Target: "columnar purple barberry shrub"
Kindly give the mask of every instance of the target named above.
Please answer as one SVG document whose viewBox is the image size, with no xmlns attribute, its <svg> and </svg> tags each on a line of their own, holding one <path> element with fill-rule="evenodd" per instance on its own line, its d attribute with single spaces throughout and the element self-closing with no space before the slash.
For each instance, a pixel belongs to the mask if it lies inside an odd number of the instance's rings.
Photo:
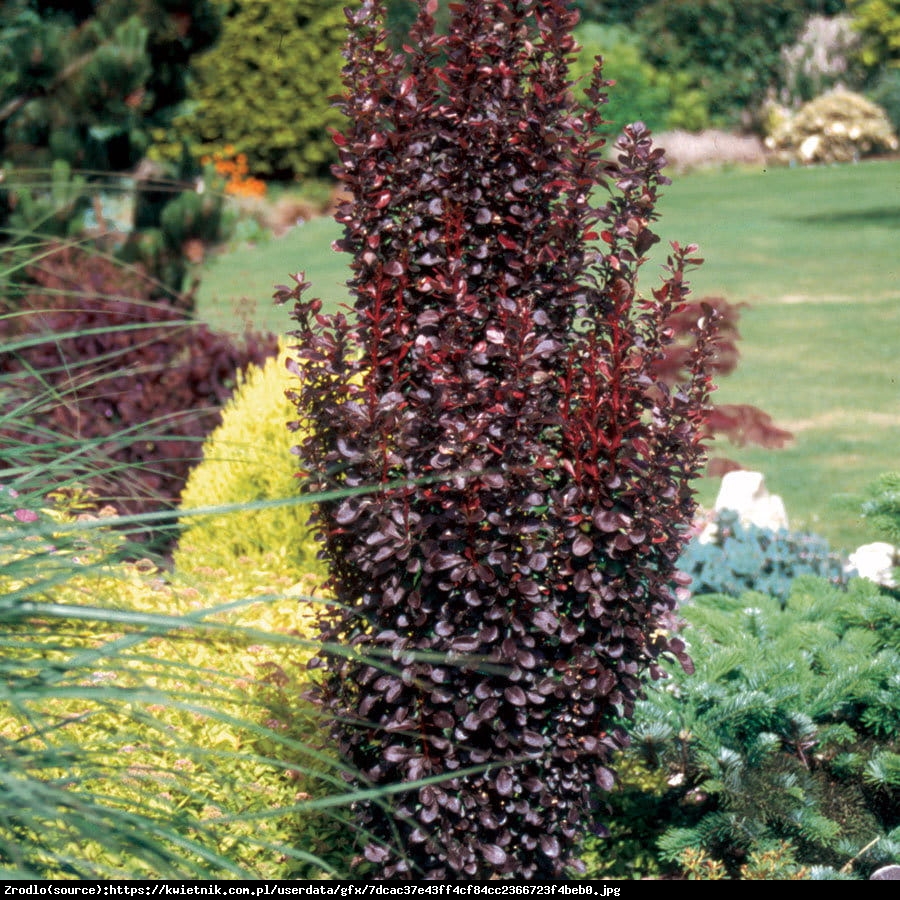
<svg viewBox="0 0 900 900">
<path fill-rule="evenodd" d="M 556 0 L 472 0 L 452 5 L 449 35 L 436 37 L 429 0 L 400 55 L 385 49 L 382 12 L 372 1 L 351 13 L 343 107 L 350 125 L 338 138 L 341 179 L 351 197 L 336 214 L 346 230 L 338 248 L 352 255 L 352 312 L 325 317 L 318 300 L 305 301 L 303 278 L 276 296 L 295 300 L 297 405 L 310 436 L 299 449 L 312 489 L 347 492 L 319 506 L 318 522 L 336 602 L 322 629 L 326 643 L 343 650 L 323 653 L 321 691 L 341 753 L 359 772 L 359 785 L 401 785 L 389 806 L 361 802 L 358 817 L 371 837 L 365 852 L 380 877 L 561 877 L 571 863 L 596 794 L 614 783 L 609 760 L 627 739 L 614 720 L 631 714 L 644 672 L 658 677 L 657 658 L 668 652 L 689 665 L 682 642 L 672 635 L 676 565 L 695 506 L 690 485 L 702 462 L 701 429 L 708 389 L 709 327 L 693 346 L 688 383 L 673 392 L 650 375 L 671 337 L 662 324 L 688 293 L 684 273 L 697 248 L 673 246 L 665 277 L 646 299 L 636 291 L 637 272 L 656 238 L 651 229 L 664 158 L 640 123 L 627 128 L 608 163 L 597 135 L 604 84 L 598 68 L 588 92 L 593 109 L 576 107 L 567 74 L 575 16 Z"/>
</svg>

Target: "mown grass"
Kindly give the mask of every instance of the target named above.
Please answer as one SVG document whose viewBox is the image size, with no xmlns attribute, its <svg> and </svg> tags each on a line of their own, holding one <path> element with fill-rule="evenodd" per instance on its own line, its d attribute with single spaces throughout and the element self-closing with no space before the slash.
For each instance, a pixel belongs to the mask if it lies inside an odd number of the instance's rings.
<svg viewBox="0 0 900 900">
<path fill-rule="evenodd" d="M 312 281 L 315 295 L 320 296 L 330 309 L 350 299 L 345 284 L 348 274 L 349 257 L 332 250 L 331 245 L 341 234 L 340 227 L 329 217 L 320 217 L 292 229 L 286 236 L 231 248 L 214 256 L 202 269 L 197 302 L 199 316 L 215 328 L 229 330 L 240 328 L 247 319 L 254 326 L 282 334 L 291 328 L 290 309 L 275 306 L 272 299 L 275 284 L 290 283 L 289 275 L 304 270 L 308 280 Z"/>
<path fill-rule="evenodd" d="M 877 537 L 858 513 L 858 504 L 840 498 L 861 492 L 880 472 L 899 467 L 896 448 L 900 439 L 900 397 L 896 360 L 900 354 L 900 264 L 896 241 L 900 222 L 900 161 L 876 161 L 842 167 L 743 169 L 701 172 L 675 178 L 660 206 L 662 244 L 654 256 L 661 260 L 668 240 L 698 243 L 707 263 L 692 276 L 696 296 L 717 295 L 749 304 L 742 314 L 742 360 L 737 372 L 722 382 L 717 401 L 758 405 L 797 435 L 794 443 L 784 450 L 720 447 L 721 453 L 764 472 L 770 489 L 784 496 L 793 527 L 816 530 L 844 550 Z M 280 332 L 290 329 L 289 311 L 271 305 L 272 286 L 303 269 L 328 307 L 346 301 L 347 257 L 330 249 L 341 230 L 331 219 L 306 222 L 281 239 L 235 249 L 212 260 L 205 269 L 199 296 L 200 315 L 214 325 L 234 327 L 247 314 L 254 324 Z M 701 486 L 701 500 L 711 504 L 719 484 L 712 479 Z M 658 278 L 657 272 L 648 265 L 644 285 L 648 292 Z"/>
<path fill-rule="evenodd" d="M 722 380 L 717 401 L 756 404 L 796 435 L 793 444 L 782 450 L 722 448 L 722 453 L 766 474 L 769 488 L 784 497 L 793 527 L 818 531 L 844 550 L 877 538 L 848 495 L 857 495 L 881 472 L 898 467 L 897 445 L 900 438 L 900 390 L 897 367 L 900 344 L 900 267 L 896 232 L 900 223 L 900 161 L 876 161 L 853 166 L 708 172 L 676 179 L 665 195 L 660 226 L 664 240 L 697 241 L 707 262 L 692 278 L 697 295 L 718 295 L 749 304 L 742 314 L 741 364 L 732 377 Z M 705 483 L 700 494 L 707 503 L 714 498 L 717 483 Z"/>
</svg>

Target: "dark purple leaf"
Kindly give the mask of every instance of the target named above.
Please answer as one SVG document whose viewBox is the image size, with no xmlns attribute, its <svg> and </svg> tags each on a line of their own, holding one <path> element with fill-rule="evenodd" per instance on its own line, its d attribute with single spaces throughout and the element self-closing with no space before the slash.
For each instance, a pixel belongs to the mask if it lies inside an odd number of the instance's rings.
<svg viewBox="0 0 900 900">
<path fill-rule="evenodd" d="M 559 623 L 555 615 L 547 610 L 538 610 L 534 615 L 532 620 L 537 627 L 542 631 L 548 634 L 552 634 L 557 630 Z"/>
<path fill-rule="evenodd" d="M 579 534 L 574 540 L 572 546 L 572 552 L 574 556 L 579 557 L 588 555 L 594 548 L 593 542 L 591 540 L 587 535 Z"/>
<path fill-rule="evenodd" d="M 575 590 L 582 593 L 586 592 L 590 589 L 592 584 L 591 573 L 587 570 L 578 570 L 573 577 L 573 586 Z"/>
<path fill-rule="evenodd" d="M 497 774 L 495 785 L 497 791 L 500 796 L 512 796 L 514 783 L 511 775 L 505 768 Z"/>
<path fill-rule="evenodd" d="M 509 702 L 515 706 L 525 706 L 527 703 L 527 698 L 523 689 L 517 685 L 513 685 L 504 690 L 504 696 Z"/>
<path fill-rule="evenodd" d="M 613 672 L 605 669 L 600 671 L 597 677 L 597 692 L 601 695 L 609 694 L 614 689 L 616 682 L 616 678 Z"/>
<path fill-rule="evenodd" d="M 539 839 L 540 848 L 544 855 L 551 859 L 557 859 L 561 853 L 559 842 L 556 837 L 552 835 L 542 834 Z"/>
<path fill-rule="evenodd" d="M 432 720 L 435 726 L 442 729 L 447 729 L 453 727 L 455 721 L 451 715 L 445 711 L 441 711 L 434 714 Z"/>
<path fill-rule="evenodd" d="M 401 763 L 406 761 L 414 755 L 414 751 L 405 747 L 397 745 L 391 745 L 383 751 L 383 758 L 389 762 L 397 763 Z"/>
<path fill-rule="evenodd" d="M 592 519 L 595 526 L 600 530 L 606 532 L 614 532 L 618 530 L 620 526 L 620 518 L 616 513 L 611 510 L 605 509 L 598 509 L 593 514 Z"/>
<path fill-rule="evenodd" d="M 479 812 L 478 819 L 482 826 L 489 831 L 493 831 L 499 828 L 499 823 L 495 816 L 488 810 Z"/>
<path fill-rule="evenodd" d="M 494 844 L 486 844 L 481 847 L 482 854 L 487 862 L 494 866 L 501 866 L 505 864 L 507 860 L 507 853 L 501 848 Z"/>
<path fill-rule="evenodd" d="M 479 636 L 475 635 L 466 635 L 454 639 L 450 644 L 450 648 L 461 653 L 471 653 L 477 651 L 481 644 Z"/>
<path fill-rule="evenodd" d="M 370 862 L 378 864 L 386 861 L 390 855 L 387 847 L 375 845 L 370 843 L 366 845 L 364 852 L 365 858 Z"/>
<path fill-rule="evenodd" d="M 535 348 L 534 347 L 533 355 L 543 357 L 548 355 L 562 348 L 558 341 L 547 339 L 544 340 L 539 342 Z"/>
</svg>

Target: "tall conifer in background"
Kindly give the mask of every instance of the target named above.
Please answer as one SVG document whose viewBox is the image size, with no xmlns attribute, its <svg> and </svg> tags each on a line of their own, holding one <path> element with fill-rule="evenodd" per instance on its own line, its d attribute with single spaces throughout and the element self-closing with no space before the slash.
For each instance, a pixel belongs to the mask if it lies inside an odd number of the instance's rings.
<svg viewBox="0 0 900 900">
<path fill-rule="evenodd" d="M 48 0 L 12 0 L 0 6 L 0 159 L 30 166 L 46 166 L 54 159 L 63 159 L 73 167 L 117 171 L 131 167 L 140 160 L 149 143 L 150 128 L 166 124 L 171 113 L 186 96 L 186 74 L 189 57 L 214 43 L 220 32 L 220 18 L 213 0 L 86 0 L 72 4 Z"/>
</svg>

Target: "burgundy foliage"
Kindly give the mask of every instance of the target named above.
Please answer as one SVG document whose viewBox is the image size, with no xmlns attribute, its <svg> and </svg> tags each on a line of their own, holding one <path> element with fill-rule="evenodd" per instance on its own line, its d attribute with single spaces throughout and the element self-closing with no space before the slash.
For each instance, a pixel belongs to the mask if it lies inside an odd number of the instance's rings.
<svg viewBox="0 0 900 900">
<path fill-rule="evenodd" d="M 653 367 L 653 375 L 672 387 L 688 378 L 696 336 L 696 323 L 704 307 L 711 307 L 717 315 L 717 338 L 709 369 L 717 377 L 728 375 L 736 368 L 739 357 L 737 342 L 740 336 L 737 327 L 743 303 L 732 303 L 720 297 L 709 297 L 689 302 L 671 314 L 665 324 L 673 331 L 674 341 L 667 347 L 663 356 Z M 714 404 L 709 410 L 706 425 L 709 436 L 720 435 L 736 446 L 753 444 L 771 449 L 783 448 L 794 437 L 791 433 L 777 426 L 768 414 L 756 407 L 746 404 Z M 731 470 L 741 468 L 739 463 L 716 456 L 709 462 L 708 475 L 720 476 Z"/>
<path fill-rule="evenodd" d="M 382 11 L 370 2 L 351 13 L 345 72 L 347 131 L 338 136 L 341 178 L 351 198 L 336 213 L 346 232 L 338 247 L 352 256 L 352 312 L 325 317 L 318 300 L 306 300 L 302 276 L 275 296 L 295 302 L 298 425 L 311 436 L 299 448 L 311 490 L 349 489 L 349 495 L 320 504 L 318 521 L 336 603 L 324 622 L 321 695 L 342 755 L 359 773 L 359 785 L 403 784 L 392 805 L 359 803 L 359 818 L 371 837 L 364 853 L 380 878 L 563 877 L 598 795 L 613 785 L 610 758 L 627 740 L 615 720 L 631 714 L 645 673 L 658 678 L 661 653 L 689 662 L 673 629 L 678 560 L 695 507 L 690 484 L 701 466 L 713 309 L 690 351 L 688 383 L 672 391 L 652 375 L 674 334 L 663 325 L 683 304 L 696 248 L 673 245 L 665 278 L 646 300 L 636 291 L 637 272 L 656 237 L 651 229 L 664 158 L 640 123 L 627 128 L 610 163 L 601 160 L 598 130 L 605 86 L 597 69 L 590 89 L 591 109 L 575 108 L 567 75 L 574 19 L 561 1 L 477 0 L 452 5 L 449 36 L 436 38 L 430 0 L 398 57 L 385 48 Z M 608 202 L 593 206 L 596 185 L 608 189 Z"/>
<path fill-rule="evenodd" d="M 0 340 L 9 348 L 0 357 L 0 414 L 11 413 L 0 425 L 0 438 L 10 446 L 23 445 L 23 457 L 35 464 L 69 457 L 72 468 L 81 468 L 89 485 L 105 500 L 113 500 L 122 511 L 139 512 L 177 501 L 191 466 L 199 460 L 203 439 L 219 424 L 221 407 L 230 394 L 237 370 L 277 353 L 277 338 L 252 334 L 243 345 L 190 320 L 158 296 L 153 283 L 136 268 L 127 268 L 101 255 L 66 245 L 48 250 L 41 261 L 27 268 L 23 295 L 16 300 L 12 313 L 0 318 Z"/>
</svg>

